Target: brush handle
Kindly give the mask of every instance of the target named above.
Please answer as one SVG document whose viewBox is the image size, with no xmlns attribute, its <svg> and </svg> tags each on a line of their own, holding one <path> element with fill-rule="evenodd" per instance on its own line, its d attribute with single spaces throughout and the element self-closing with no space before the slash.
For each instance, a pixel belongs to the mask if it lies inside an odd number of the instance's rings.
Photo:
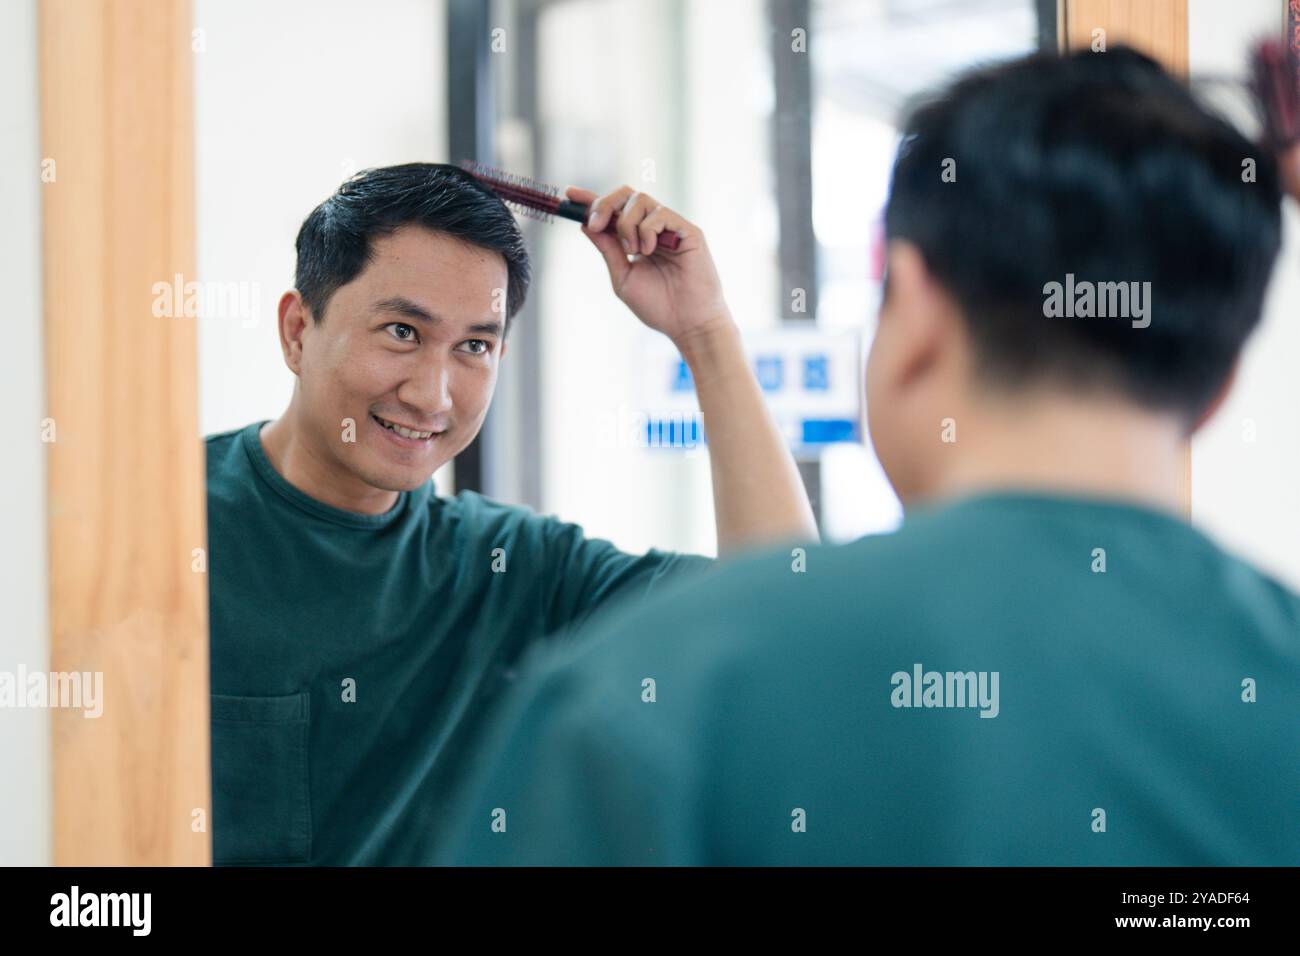
<svg viewBox="0 0 1300 956">
<path fill-rule="evenodd" d="M 590 213 L 590 209 L 588 205 L 565 199 L 561 201 L 556 211 L 556 215 L 579 222 L 586 223 Z M 675 232 L 667 229 L 657 235 L 657 244 L 656 249 L 661 248 L 674 251 L 678 248 L 681 237 Z M 604 231 L 609 232 L 613 231 L 618 218 L 618 212 L 612 215 L 609 223 Z"/>
</svg>

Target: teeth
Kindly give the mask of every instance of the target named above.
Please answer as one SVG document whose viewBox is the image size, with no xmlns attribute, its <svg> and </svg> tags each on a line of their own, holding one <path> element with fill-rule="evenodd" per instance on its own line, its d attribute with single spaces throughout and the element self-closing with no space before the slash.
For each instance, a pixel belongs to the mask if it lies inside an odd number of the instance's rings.
<svg viewBox="0 0 1300 956">
<path fill-rule="evenodd" d="M 413 439 L 423 440 L 431 437 L 434 433 L 430 431 L 428 432 L 415 431 L 379 418 L 379 416 L 374 416 L 382 425 L 390 430 L 395 432 L 401 436 Z"/>
</svg>

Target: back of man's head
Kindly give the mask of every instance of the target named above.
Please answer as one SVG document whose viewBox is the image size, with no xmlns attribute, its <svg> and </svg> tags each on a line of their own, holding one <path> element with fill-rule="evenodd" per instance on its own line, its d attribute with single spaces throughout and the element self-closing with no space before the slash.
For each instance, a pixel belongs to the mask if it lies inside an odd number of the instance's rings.
<svg viewBox="0 0 1300 956">
<path fill-rule="evenodd" d="M 967 328 L 978 379 L 1001 389 L 1055 382 L 1120 395 L 1149 410 L 1176 412 L 1188 425 L 1204 412 L 1226 381 L 1246 339 L 1259 320 L 1266 287 L 1281 240 L 1280 189 L 1274 158 L 1196 100 L 1187 87 L 1150 59 L 1128 48 L 1112 48 L 1109 52 L 1035 56 L 972 72 L 915 111 L 905 126 L 886 214 L 886 238 L 907 241 L 918 250 L 930 275 L 955 301 Z"/>
</svg>

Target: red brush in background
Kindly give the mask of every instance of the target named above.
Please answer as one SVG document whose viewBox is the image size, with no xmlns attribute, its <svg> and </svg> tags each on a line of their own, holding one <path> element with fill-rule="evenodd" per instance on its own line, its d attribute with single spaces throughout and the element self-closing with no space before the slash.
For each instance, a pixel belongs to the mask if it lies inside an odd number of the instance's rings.
<svg viewBox="0 0 1300 956">
<path fill-rule="evenodd" d="M 561 197 L 558 188 L 469 161 L 463 161 L 460 166 L 497 194 L 502 200 L 522 214 L 547 221 L 554 215 L 586 224 L 590 211 L 589 206 Z M 676 232 L 666 230 L 658 234 L 656 251 L 660 248 L 672 251 L 678 248 L 680 237 Z M 618 218 L 616 211 L 604 231 L 613 231 Z"/>
<path fill-rule="evenodd" d="M 1268 144 L 1280 152 L 1300 140 L 1300 62 L 1292 45 L 1274 40 L 1264 40 L 1257 45 L 1252 56 L 1252 90 L 1263 113 L 1264 131 Z"/>
</svg>

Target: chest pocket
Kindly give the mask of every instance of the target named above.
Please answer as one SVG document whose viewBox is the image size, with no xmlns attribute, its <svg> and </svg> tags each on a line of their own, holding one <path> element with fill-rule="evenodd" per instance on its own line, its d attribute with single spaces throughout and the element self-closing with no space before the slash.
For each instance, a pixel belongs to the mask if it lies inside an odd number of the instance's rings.
<svg viewBox="0 0 1300 956">
<path fill-rule="evenodd" d="M 211 695 L 213 859 L 215 865 L 309 862 L 311 850 L 311 822 L 308 755 L 309 695 L 305 692 L 283 696 L 243 696 Z"/>
</svg>

